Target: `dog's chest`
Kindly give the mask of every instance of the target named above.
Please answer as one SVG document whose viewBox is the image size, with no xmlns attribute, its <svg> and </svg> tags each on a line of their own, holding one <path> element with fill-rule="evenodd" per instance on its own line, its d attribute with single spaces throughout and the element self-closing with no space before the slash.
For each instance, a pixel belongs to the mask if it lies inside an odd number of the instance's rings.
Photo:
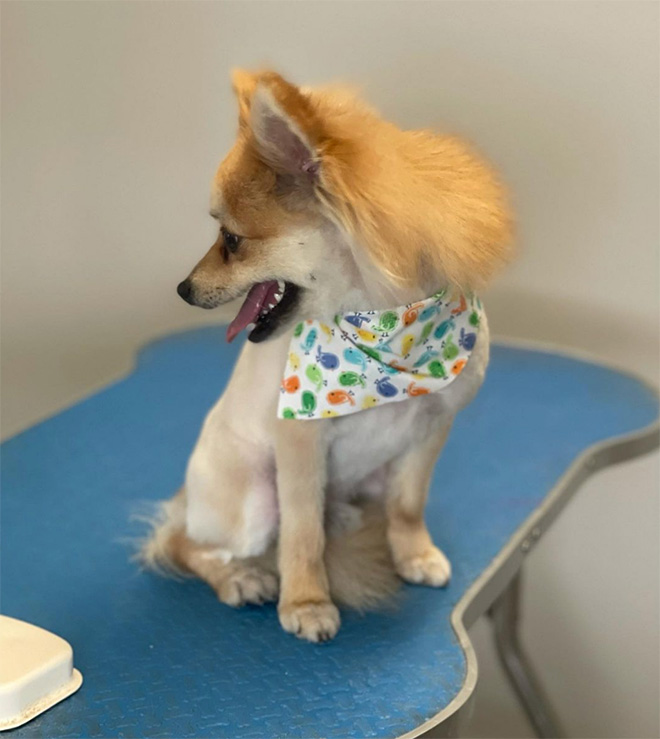
<svg viewBox="0 0 660 739">
<path fill-rule="evenodd" d="M 412 447 L 423 442 L 434 429 L 450 420 L 443 400 L 438 395 L 432 395 L 389 404 L 345 416 L 332 422 L 328 462 L 328 474 L 330 486 L 338 492 L 353 493 L 356 485 L 389 462 L 405 453 Z"/>
</svg>

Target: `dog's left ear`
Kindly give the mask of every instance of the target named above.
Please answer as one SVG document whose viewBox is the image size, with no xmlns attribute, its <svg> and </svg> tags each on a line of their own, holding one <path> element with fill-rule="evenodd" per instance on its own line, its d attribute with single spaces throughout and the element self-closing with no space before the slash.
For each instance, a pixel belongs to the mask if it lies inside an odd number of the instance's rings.
<svg viewBox="0 0 660 739">
<path fill-rule="evenodd" d="M 320 175 L 321 160 L 316 146 L 320 128 L 308 99 L 299 89 L 287 82 L 276 73 L 265 73 L 259 80 L 251 102 L 250 125 L 260 158 L 277 172 L 312 182 L 316 181 Z"/>
</svg>

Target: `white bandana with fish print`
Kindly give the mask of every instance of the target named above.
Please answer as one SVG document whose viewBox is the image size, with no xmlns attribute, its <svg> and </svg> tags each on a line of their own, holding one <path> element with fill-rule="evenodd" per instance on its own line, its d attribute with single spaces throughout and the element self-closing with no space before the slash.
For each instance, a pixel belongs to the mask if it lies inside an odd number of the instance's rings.
<svg viewBox="0 0 660 739">
<path fill-rule="evenodd" d="M 483 312 L 481 301 L 476 297 L 452 297 L 444 290 L 427 299 L 393 309 L 377 311 L 359 311 L 336 316 L 331 326 L 314 319 L 299 323 L 293 333 L 280 393 L 277 417 L 289 419 L 317 419 L 345 415 L 445 389 L 463 370 L 475 345 Z"/>
</svg>

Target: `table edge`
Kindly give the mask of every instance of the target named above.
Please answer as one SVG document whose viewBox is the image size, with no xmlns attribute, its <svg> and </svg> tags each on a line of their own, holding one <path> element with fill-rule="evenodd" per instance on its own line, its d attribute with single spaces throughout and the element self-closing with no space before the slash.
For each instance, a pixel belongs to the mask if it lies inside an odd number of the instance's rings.
<svg viewBox="0 0 660 739">
<path fill-rule="evenodd" d="M 585 449 L 571 464 L 538 508 L 529 515 L 487 567 L 468 589 L 451 612 L 451 625 L 467 661 L 463 686 L 446 707 L 416 728 L 400 735 L 395 739 L 416 739 L 444 724 L 442 733 L 434 736 L 454 736 L 450 732 L 458 723 L 473 697 L 478 677 L 478 660 L 467 630 L 484 614 L 519 571 L 527 555 L 573 496 L 586 480 L 601 469 L 630 460 L 656 450 L 660 445 L 660 420 L 637 431 L 603 440 Z"/>
</svg>

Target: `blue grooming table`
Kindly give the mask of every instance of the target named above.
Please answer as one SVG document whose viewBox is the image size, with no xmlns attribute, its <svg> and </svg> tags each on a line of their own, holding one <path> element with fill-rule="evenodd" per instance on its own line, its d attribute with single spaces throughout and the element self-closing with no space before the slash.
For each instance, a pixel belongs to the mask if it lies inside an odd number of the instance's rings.
<svg viewBox="0 0 660 739">
<path fill-rule="evenodd" d="M 84 681 L 81 691 L 23 727 L 7 733 L 11 737 L 377 737 L 416 736 L 431 728 L 448 734 L 455 718 L 468 703 L 476 681 L 476 661 L 465 629 L 502 597 L 528 552 L 585 477 L 599 467 L 654 449 L 658 442 L 657 393 L 636 378 L 590 362 L 547 351 L 495 345 L 488 378 L 476 401 L 458 418 L 435 474 L 428 510 L 429 529 L 453 563 L 453 580 L 444 591 L 405 585 L 395 609 L 364 616 L 347 612 L 336 640 L 321 646 L 302 642 L 281 631 L 274 606 L 233 609 L 219 603 L 210 588 L 196 580 L 177 581 L 138 571 L 126 541 L 145 532 L 129 519 L 140 502 L 170 497 L 182 483 L 185 465 L 204 416 L 228 378 L 239 347 L 225 345 L 221 328 L 206 328 L 170 336 L 144 348 L 132 375 L 6 442 L 2 448 L 2 611 L 60 634 L 71 643 Z"/>
</svg>

